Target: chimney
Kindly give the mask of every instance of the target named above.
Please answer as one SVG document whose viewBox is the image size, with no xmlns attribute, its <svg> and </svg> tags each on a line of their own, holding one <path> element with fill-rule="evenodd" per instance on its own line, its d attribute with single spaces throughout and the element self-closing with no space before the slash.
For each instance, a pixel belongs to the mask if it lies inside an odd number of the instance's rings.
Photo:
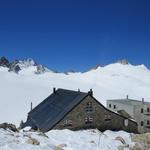
<svg viewBox="0 0 150 150">
<path fill-rule="evenodd" d="M 129 97 L 130 96 L 126 95 L 126 99 L 129 99 Z"/>
<path fill-rule="evenodd" d="M 53 91 L 53 93 L 56 93 L 56 88 L 54 86 Z"/>
<path fill-rule="evenodd" d="M 142 103 L 144 103 L 144 98 L 142 98 Z"/>
<path fill-rule="evenodd" d="M 31 103 L 30 109 L 32 112 L 33 106 L 32 101 Z"/>
<path fill-rule="evenodd" d="M 87 93 L 91 96 L 93 96 L 93 92 L 91 88 L 90 91 Z"/>
<path fill-rule="evenodd" d="M 78 87 L 78 92 L 80 92 L 80 89 Z"/>
</svg>

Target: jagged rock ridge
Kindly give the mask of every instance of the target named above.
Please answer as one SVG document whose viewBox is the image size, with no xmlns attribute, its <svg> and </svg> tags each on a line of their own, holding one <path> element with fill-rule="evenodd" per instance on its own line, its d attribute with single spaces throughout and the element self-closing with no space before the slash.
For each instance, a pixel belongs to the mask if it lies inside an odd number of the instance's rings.
<svg viewBox="0 0 150 150">
<path fill-rule="evenodd" d="M 15 59 L 14 61 L 10 62 L 9 61 L 6 57 L 1 57 L 0 60 L 0 66 L 5 67 L 9 68 L 8 69 L 8 72 L 20 73 L 18 72 L 21 71 L 23 69 L 28 68 L 34 66 L 36 68 L 34 73 L 36 74 L 40 74 L 44 73 L 48 71 L 51 71 L 42 65 L 40 64 L 38 64 L 31 58 L 26 59 L 22 61 L 23 60 L 19 60 Z"/>
</svg>

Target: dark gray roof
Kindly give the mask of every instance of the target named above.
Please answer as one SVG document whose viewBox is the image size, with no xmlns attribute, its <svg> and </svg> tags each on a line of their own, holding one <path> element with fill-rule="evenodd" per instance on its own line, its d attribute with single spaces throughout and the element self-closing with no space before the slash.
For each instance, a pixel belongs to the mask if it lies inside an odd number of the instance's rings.
<svg viewBox="0 0 150 150">
<path fill-rule="evenodd" d="M 36 107 L 28 114 L 28 119 L 26 123 L 26 125 L 28 125 L 35 124 L 41 131 L 46 132 L 48 131 L 58 122 L 69 112 L 79 103 L 89 94 L 78 91 L 74 91 L 62 89 L 58 89 L 55 93 L 52 94 L 48 97 Z"/>
</svg>

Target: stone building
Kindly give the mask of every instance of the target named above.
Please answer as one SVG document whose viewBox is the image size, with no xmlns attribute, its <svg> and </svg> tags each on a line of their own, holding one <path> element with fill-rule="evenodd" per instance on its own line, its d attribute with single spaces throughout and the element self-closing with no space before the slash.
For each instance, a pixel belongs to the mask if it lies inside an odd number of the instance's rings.
<svg viewBox="0 0 150 150">
<path fill-rule="evenodd" d="M 107 100 L 107 108 L 112 111 L 120 113 L 123 111 L 128 115 L 128 118 L 132 118 L 133 119 L 137 122 L 138 126 L 138 130 L 140 133 L 149 132 L 150 132 L 150 102 L 145 102 L 143 98 L 141 101 L 130 99 L 129 100 L 128 96 L 124 99 L 119 99 Z"/>
<path fill-rule="evenodd" d="M 113 130 L 117 131 L 120 130 L 124 130 L 130 132 L 137 132 L 137 124 L 135 121 L 131 120 L 128 118 L 111 111 L 103 106 L 102 104 L 93 97 L 93 91 L 91 90 L 87 93 L 82 92 L 78 91 L 74 91 L 62 89 L 60 89 L 56 90 L 54 87 L 52 94 L 32 110 L 28 113 L 28 117 L 26 122 L 23 125 L 23 127 L 30 126 L 35 129 L 38 129 L 43 132 L 46 132 L 52 129 L 66 129 L 76 130 L 85 129 L 96 128 L 102 131 L 110 129 L 108 130 Z"/>
</svg>

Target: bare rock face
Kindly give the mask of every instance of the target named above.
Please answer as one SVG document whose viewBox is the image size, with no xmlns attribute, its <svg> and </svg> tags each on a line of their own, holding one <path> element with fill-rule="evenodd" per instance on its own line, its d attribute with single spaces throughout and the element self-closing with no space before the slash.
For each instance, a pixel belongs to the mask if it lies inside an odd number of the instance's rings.
<svg viewBox="0 0 150 150">
<path fill-rule="evenodd" d="M 100 64 L 95 65 L 97 66 L 92 67 L 89 71 L 98 69 L 100 66 Z"/>
<path fill-rule="evenodd" d="M 18 60 L 14 60 L 10 65 L 9 70 L 7 71 L 17 73 L 22 69 L 19 67 L 19 61 Z"/>
<path fill-rule="evenodd" d="M 1 57 L 0 60 L 0 66 L 5 67 L 9 67 L 10 65 L 9 61 L 7 61 L 9 60 L 4 57 Z"/>
<path fill-rule="evenodd" d="M 119 63 L 123 65 L 126 65 L 130 63 L 125 59 L 121 59 L 123 60 L 118 60 L 118 64 Z"/>
<path fill-rule="evenodd" d="M 0 123 L 0 128 L 7 130 L 8 129 L 14 132 L 18 132 L 18 131 L 15 125 L 14 124 L 2 123 L 1 125 Z"/>
<path fill-rule="evenodd" d="M 37 69 L 35 72 L 35 74 L 41 74 L 45 72 L 46 72 L 45 66 L 44 68 L 42 65 L 37 65 L 36 69 Z"/>
<path fill-rule="evenodd" d="M 99 64 L 98 64 L 96 65 L 95 66 L 91 68 L 87 71 L 86 72 L 98 69 L 98 68 L 102 66 Z"/>
<path fill-rule="evenodd" d="M 69 75 L 69 73 L 76 73 L 76 71 L 72 70 L 68 70 L 70 71 L 64 72 L 64 74 Z"/>
</svg>

